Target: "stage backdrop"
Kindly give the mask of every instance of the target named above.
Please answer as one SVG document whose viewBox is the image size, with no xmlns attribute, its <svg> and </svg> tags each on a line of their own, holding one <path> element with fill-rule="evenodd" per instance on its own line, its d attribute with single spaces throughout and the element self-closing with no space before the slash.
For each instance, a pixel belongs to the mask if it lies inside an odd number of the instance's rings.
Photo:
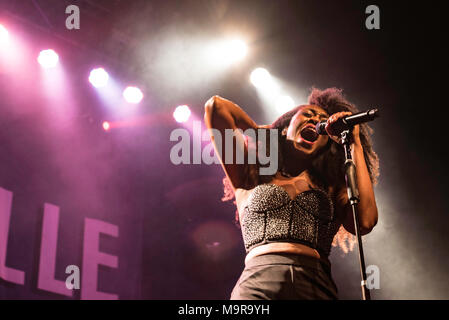
<svg viewBox="0 0 449 320">
<path fill-rule="evenodd" d="M 42 115 L 46 109 L 37 99 L 34 104 L 29 101 L 23 103 L 3 103 L 0 109 L 2 127 L 0 137 L 0 286 L 0 299 L 9 298 L 44 299 L 50 298 L 115 299 L 140 298 L 142 241 L 141 231 L 143 211 L 135 205 L 134 197 L 138 198 L 136 184 L 131 183 L 133 174 L 127 166 L 120 149 L 114 149 L 114 138 L 105 134 L 88 119 L 74 117 L 60 124 L 51 113 L 46 121 Z M 18 115 L 13 110 L 28 110 Z"/>
</svg>

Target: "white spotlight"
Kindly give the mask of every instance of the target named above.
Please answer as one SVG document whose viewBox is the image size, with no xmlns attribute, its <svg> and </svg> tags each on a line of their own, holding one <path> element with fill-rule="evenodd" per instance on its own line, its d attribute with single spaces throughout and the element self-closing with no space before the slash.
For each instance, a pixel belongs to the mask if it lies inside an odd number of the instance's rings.
<svg viewBox="0 0 449 320">
<path fill-rule="evenodd" d="M 129 86 L 124 90 L 123 95 L 123 96 L 128 103 L 138 104 L 143 98 L 143 94 L 139 88 L 131 86 Z"/>
<path fill-rule="evenodd" d="M 51 49 L 47 49 L 49 50 L 45 50 L 41 51 L 37 59 L 41 66 L 45 68 L 51 68 L 55 67 L 58 63 L 59 59 L 59 57 L 55 51 Z"/>
<path fill-rule="evenodd" d="M 3 45 L 7 44 L 9 40 L 9 33 L 7 29 L 2 25 L 0 23 L 0 44 Z"/>
<path fill-rule="evenodd" d="M 262 68 L 258 68 L 254 70 L 253 70 L 250 76 L 250 80 L 253 85 L 258 88 L 266 88 L 272 85 L 272 78 L 270 74 L 266 69 Z"/>
<path fill-rule="evenodd" d="M 109 77 L 108 73 L 102 68 L 96 68 L 98 69 L 93 69 L 90 73 L 89 77 L 89 81 L 95 88 L 105 87 L 107 84 Z"/>
<path fill-rule="evenodd" d="M 103 129 L 106 131 L 108 131 L 110 128 L 110 123 L 108 121 L 104 121 L 102 125 Z"/>
<path fill-rule="evenodd" d="M 275 106 L 277 111 L 279 114 L 283 114 L 291 110 L 295 105 L 294 101 L 293 100 L 290 96 L 280 96 L 276 101 L 276 102 Z"/>
<path fill-rule="evenodd" d="M 226 51 L 225 49 L 226 54 L 226 58 L 231 62 L 238 61 L 242 59 L 246 56 L 248 50 L 247 45 L 241 40 L 237 39 L 229 41 L 226 45 Z"/>
<path fill-rule="evenodd" d="M 247 46 L 243 41 L 238 39 L 233 40 L 221 41 L 210 46 L 207 52 L 207 59 L 214 65 L 227 66 L 242 59 L 246 56 L 248 50 Z"/>
<path fill-rule="evenodd" d="M 173 116 L 178 123 L 182 123 L 187 121 L 190 117 L 191 113 L 190 108 L 186 105 L 179 105 L 175 110 L 173 114 Z"/>
</svg>

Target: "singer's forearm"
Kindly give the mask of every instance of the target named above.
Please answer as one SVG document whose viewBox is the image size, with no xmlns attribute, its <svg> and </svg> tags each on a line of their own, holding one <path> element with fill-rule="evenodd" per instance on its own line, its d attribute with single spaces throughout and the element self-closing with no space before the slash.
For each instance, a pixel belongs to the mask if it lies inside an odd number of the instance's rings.
<svg viewBox="0 0 449 320">
<path fill-rule="evenodd" d="M 354 143 L 351 146 L 351 150 L 352 158 L 356 167 L 357 182 L 359 193 L 360 203 L 359 201 L 358 208 L 359 222 L 362 234 L 365 234 L 371 231 L 373 227 L 377 224 L 378 214 L 373 187 L 365 160 L 363 148 L 359 139 L 356 139 Z M 351 210 L 349 219 L 352 219 L 352 210 Z"/>
</svg>

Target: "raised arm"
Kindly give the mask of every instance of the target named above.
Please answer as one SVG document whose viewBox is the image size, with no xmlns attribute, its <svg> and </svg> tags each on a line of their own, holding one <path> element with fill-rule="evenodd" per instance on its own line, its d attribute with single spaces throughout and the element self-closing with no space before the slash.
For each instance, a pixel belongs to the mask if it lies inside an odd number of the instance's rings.
<svg viewBox="0 0 449 320">
<path fill-rule="evenodd" d="M 353 131 L 353 142 L 351 145 L 351 154 L 356 167 L 357 184 L 359 191 L 359 195 L 360 201 L 358 205 L 358 211 L 360 230 L 361 235 L 369 233 L 377 223 L 378 219 L 378 212 L 373 187 L 365 160 L 363 147 L 361 142 L 359 133 L 360 131 L 359 125 L 355 125 Z M 355 234 L 354 222 L 353 217 L 352 208 L 349 202 L 346 188 L 342 188 L 337 195 L 337 211 L 343 211 L 343 227 L 350 233 Z M 337 123 L 338 119 L 351 114 L 350 112 L 341 112 L 331 116 L 328 121 L 327 131 L 330 137 L 336 141 L 338 141 L 337 137 L 332 134 L 336 131 L 331 129 L 333 123 Z"/>
<path fill-rule="evenodd" d="M 363 148 L 360 141 L 354 141 L 351 151 L 353 160 L 356 166 L 357 183 L 358 185 L 360 201 L 358 205 L 358 212 L 361 236 L 362 235 L 369 233 L 377 223 L 378 217 L 378 213 L 372 184 L 366 164 L 364 156 Z M 350 233 L 355 234 L 353 215 L 346 190 L 345 188 L 342 197 L 346 212 L 345 219 L 343 223 L 344 228 Z"/>
<path fill-rule="evenodd" d="M 226 156 L 225 151 L 225 129 L 240 129 L 244 131 L 250 128 L 257 129 L 257 125 L 239 106 L 228 100 L 218 96 L 214 96 L 205 103 L 205 114 L 204 118 L 206 125 L 209 129 L 219 130 L 220 136 L 213 131 L 215 130 L 210 130 L 212 140 L 225 172 L 231 183 L 234 189 L 241 188 L 246 189 L 250 187 L 248 184 L 248 169 L 247 164 L 236 164 L 236 148 L 242 148 L 246 159 L 247 149 L 244 137 L 242 133 L 238 131 L 234 131 L 233 142 L 233 159 L 232 163 L 225 163 Z M 221 147 L 217 148 L 217 138 L 221 138 Z"/>
</svg>

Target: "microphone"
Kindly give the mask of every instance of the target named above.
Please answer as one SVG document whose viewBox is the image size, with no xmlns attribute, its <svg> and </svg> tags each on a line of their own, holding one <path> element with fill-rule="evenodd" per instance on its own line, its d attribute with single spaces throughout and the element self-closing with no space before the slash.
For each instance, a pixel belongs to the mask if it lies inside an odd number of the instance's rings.
<svg viewBox="0 0 449 320">
<path fill-rule="evenodd" d="M 375 118 L 379 117 L 379 113 L 378 109 L 370 109 L 370 110 L 363 112 L 361 112 L 347 116 L 341 119 L 340 119 L 346 128 L 352 127 L 358 124 L 374 120 Z M 327 121 L 322 121 L 316 124 L 316 132 L 321 135 L 327 135 L 325 128 Z"/>
</svg>

